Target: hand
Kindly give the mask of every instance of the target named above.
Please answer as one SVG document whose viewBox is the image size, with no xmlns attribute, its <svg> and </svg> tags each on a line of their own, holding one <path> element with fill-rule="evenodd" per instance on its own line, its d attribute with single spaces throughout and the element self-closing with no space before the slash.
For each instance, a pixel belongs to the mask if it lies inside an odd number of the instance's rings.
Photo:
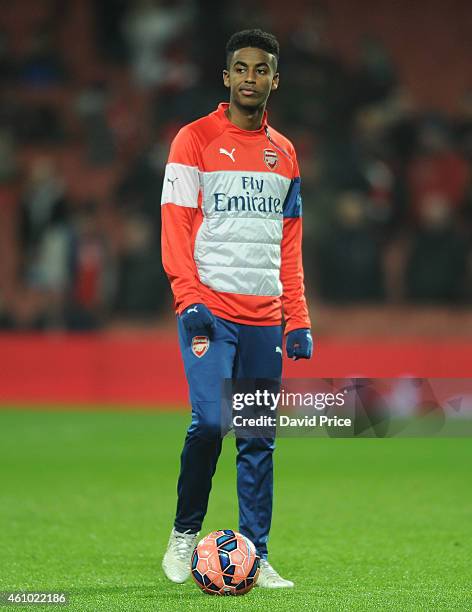
<svg viewBox="0 0 472 612">
<path fill-rule="evenodd" d="M 287 334 L 286 345 L 287 356 L 295 360 L 300 358 L 305 359 L 311 359 L 313 348 L 313 342 L 310 329 L 305 328 L 303 329 L 299 329 L 293 330 Z"/>
<path fill-rule="evenodd" d="M 197 303 L 186 307 L 180 316 L 183 325 L 187 332 L 191 334 L 196 331 L 205 331 L 211 335 L 216 329 L 216 319 L 210 310 L 202 303 Z"/>
</svg>

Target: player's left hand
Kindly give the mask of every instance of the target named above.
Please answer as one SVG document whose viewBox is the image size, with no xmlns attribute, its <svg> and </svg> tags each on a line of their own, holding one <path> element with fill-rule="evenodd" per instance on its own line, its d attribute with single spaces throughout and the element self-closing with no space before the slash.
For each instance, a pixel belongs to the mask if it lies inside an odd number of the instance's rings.
<svg viewBox="0 0 472 612">
<path fill-rule="evenodd" d="M 307 328 L 293 330 L 287 334 L 286 345 L 287 356 L 293 360 L 302 359 L 309 359 L 312 357 L 313 347 L 313 342 L 311 334 L 311 330 Z"/>
</svg>

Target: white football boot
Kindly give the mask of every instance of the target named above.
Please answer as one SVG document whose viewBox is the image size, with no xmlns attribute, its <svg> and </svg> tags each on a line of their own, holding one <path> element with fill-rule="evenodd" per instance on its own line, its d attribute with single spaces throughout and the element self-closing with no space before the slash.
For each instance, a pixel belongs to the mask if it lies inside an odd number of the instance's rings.
<svg viewBox="0 0 472 612">
<path fill-rule="evenodd" d="M 196 544 L 198 533 L 193 534 L 187 532 L 181 533 L 172 528 L 168 544 L 167 549 L 162 562 L 162 567 L 168 579 L 176 583 L 184 583 L 190 575 L 191 569 L 190 567 L 192 554 Z"/>
<path fill-rule="evenodd" d="M 281 577 L 277 572 L 270 564 L 267 560 L 261 558 L 260 563 L 260 572 L 255 586 L 259 586 L 259 587 L 276 589 L 277 588 L 290 588 L 294 587 L 294 583 Z"/>
</svg>

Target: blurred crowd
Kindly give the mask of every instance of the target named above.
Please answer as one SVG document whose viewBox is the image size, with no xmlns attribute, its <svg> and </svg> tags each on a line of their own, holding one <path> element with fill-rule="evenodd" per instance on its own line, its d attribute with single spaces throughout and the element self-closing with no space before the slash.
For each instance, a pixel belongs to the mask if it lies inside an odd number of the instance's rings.
<svg viewBox="0 0 472 612">
<path fill-rule="evenodd" d="M 221 83 L 225 41 L 234 30 L 257 26 L 279 33 L 281 86 L 269 103 L 270 123 L 294 140 L 302 173 L 304 212 L 304 261 L 309 293 L 325 303 L 410 303 L 459 305 L 471 303 L 472 171 L 472 92 L 464 91 L 454 116 L 417 106 L 387 50 L 375 36 L 364 36 L 356 62 L 346 63 L 329 42 L 329 19 L 321 6 L 312 6 L 287 33 L 269 12 L 246 1 L 215 7 L 212 2 L 148 0 L 71 0 L 26 1 L 0 9 L 0 329 L 95 329 L 120 320 L 154 321 L 171 307 L 171 295 L 160 261 L 160 196 L 163 172 L 170 142 L 180 126 L 211 111 L 228 96 Z"/>
</svg>

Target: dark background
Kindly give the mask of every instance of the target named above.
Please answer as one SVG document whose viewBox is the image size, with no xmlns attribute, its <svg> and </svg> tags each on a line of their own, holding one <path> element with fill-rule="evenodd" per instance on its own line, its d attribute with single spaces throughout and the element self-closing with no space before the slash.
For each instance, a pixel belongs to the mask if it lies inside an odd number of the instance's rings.
<svg viewBox="0 0 472 612">
<path fill-rule="evenodd" d="M 225 40 L 236 30 L 256 26 L 276 33 L 281 43 L 281 86 L 269 103 L 270 122 L 296 144 L 301 169 L 304 205 L 304 257 L 308 295 L 317 329 L 324 333 L 378 332 L 471 333 L 472 131 L 472 86 L 470 74 L 472 8 L 469 2 L 356 2 L 291 2 L 289 14 L 283 1 L 234 3 L 179 1 L 71 0 L 25 0 L 0 7 L 0 329 L 15 331 L 89 330 L 166 326 L 173 320 L 170 290 L 161 266 L 159 202 L 163 172 L 170 142 L 180 126 L 213 110 L 228 95 L 222 84 Z"/>
</svg>

